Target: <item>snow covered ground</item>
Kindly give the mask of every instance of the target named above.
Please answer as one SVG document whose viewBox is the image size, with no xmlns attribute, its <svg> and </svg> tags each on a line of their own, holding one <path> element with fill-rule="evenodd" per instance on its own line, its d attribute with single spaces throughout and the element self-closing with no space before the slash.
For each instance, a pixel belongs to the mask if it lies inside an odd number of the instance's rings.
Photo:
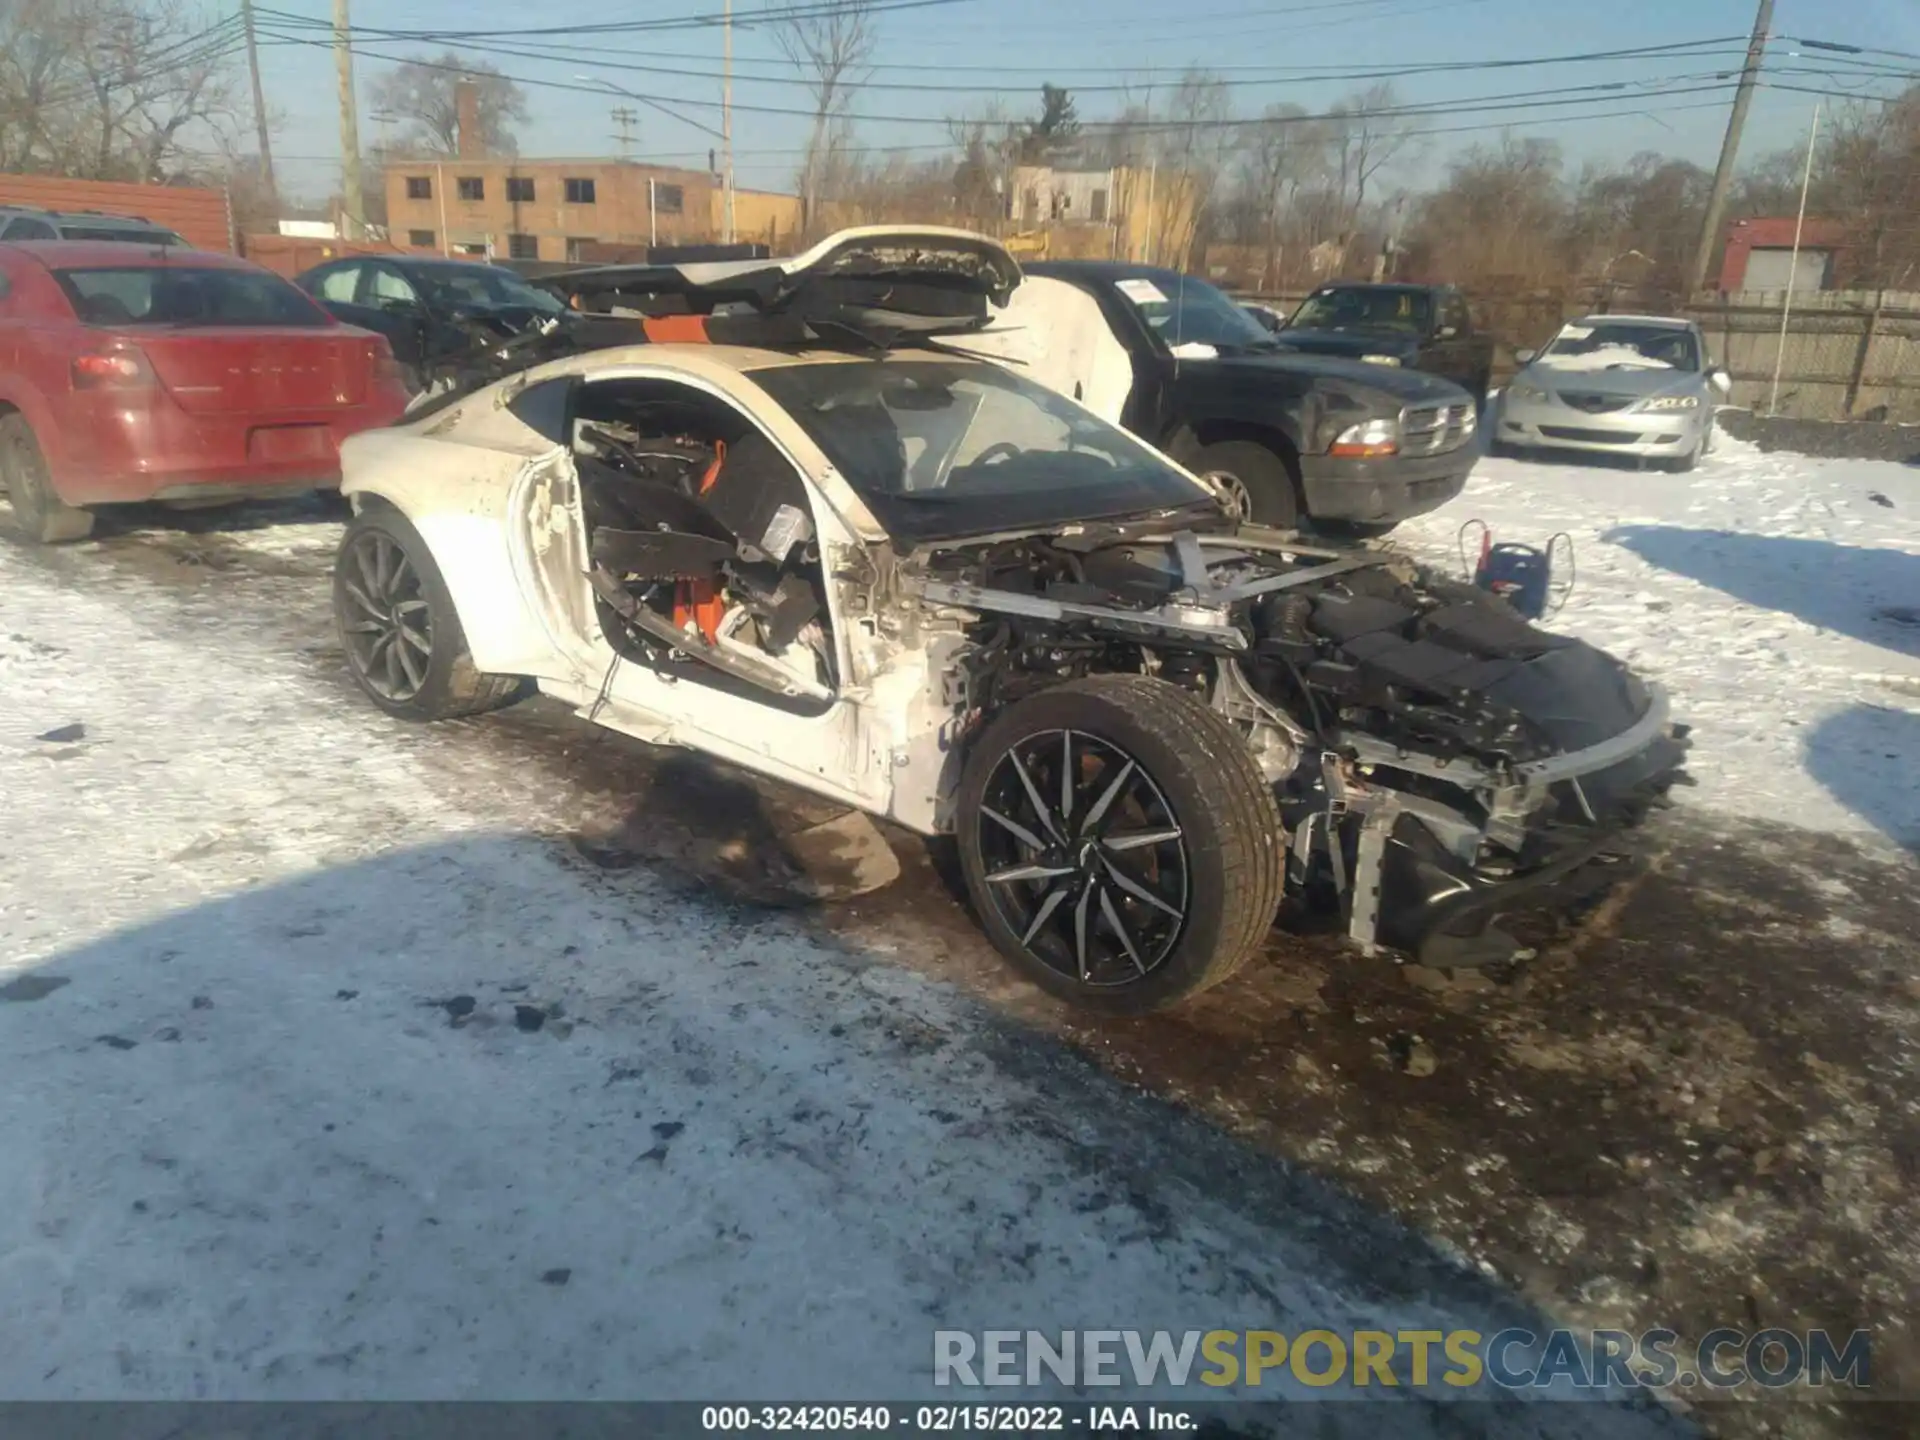
<svg viewBox="0 0 1920 1440">
<path fill-rule="evenodd" d="M 217 610 L 79 553 L 51 565 L 0 545 L 0 1265 L 0 1398 L 925 1397 L 935 1328 L 1103 1326 L 1494 1329 L 1517 1310 L 1471 1273 L 1333 1193 L 1106 1079 L 943 987 L 814 935 L 796 920 L 678 895 L 642 871 L 596 872 L 536 829 L 551 802 L 535 777 L 484 764 L 471 733 L 390 723 L 287 651 L 240 606 Z M 1642 1412 L 1483 1410 L 1484 1434 L 1640 1435 L 1661 1429 Z M 1377 1434 L 1375 1413 L 1319 1406 L 1314 1435 Z M 1451 1434 L 1455 1423 L 1408 1404 L 1395 1434 Z"/>
<path fill-rule="evenodd" d="M 1546 623 L 1604 646 L 1670 687 L 1677 718 L 1696 727 L 1691 770 L 1700 782 L 1682 801 L 1736 814 L 1920 846 L 1920 469 L 1888 463 L 1830 460 L 1764 453 L 1723 435 L 1696 473 L 1638 472 L 1619 464 L 1483 459 L 1458 501 L 1395 532 L 1394 539 L 1424 558 L 1458 570 L 1458 530 L 1470 517 L 1485 520 L 1498 539 L 1541 546 L 1562 530 L 1575 542 L 1574 590 L 1563 611 Z M 1907 624 L 1876 614 L 1905 608 Z"/>
<path fill-rule="evenodd" d="M 1351 1203 L 1125 1091 L 940 986 L 785 918 L 691 899 L 638 870 L 601 874 L 568 855 L 544 778 L 490 763 L 462 726 L 421 731 L 384 720 L 293 651 L 326 623 L 231 604 L 216 566 L 194 590 L 161 586 L 85 547 L 48 562 L 0 550 L 0 1398 L 924 1395 L 936 1326 L 1494 1327 L 1506 1303 Z M 1428 558 L 1451 563 L 1460 522 L 1484 517 L 1502 540 L 1576 539 L 1578 584 L 1557 620 L 1665 679 L 1697 737 L 1690 804 L 1915 844 L 1920 838 L 1920 631 L 1875 613 L 1920 603 L 1920 470 L 1759 454 L 1726 441 L 1694 476 L 1488 459 L 1461 500 L 1399 537 Z M 223 536 L 302 604 L 338 528 L 315 519 Z M 1525 1433 L 1632 1433 L 1630 1416 L 1527 1417 Z M 1412 1414 L 1395 1434 L 1428 1434 L 1449 1422 Z"/>
</svg>

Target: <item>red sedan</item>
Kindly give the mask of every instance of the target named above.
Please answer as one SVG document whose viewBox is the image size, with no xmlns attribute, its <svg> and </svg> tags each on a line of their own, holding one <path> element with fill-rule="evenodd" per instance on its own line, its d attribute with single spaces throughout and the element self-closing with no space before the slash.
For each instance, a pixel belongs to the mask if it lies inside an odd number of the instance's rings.
<svg viewBox="0 0 1920 1440">
<path fill-rule="evenodd" d="M 409 401 L 386 339 L 337 322 L 294 285 L 232 255 L 114 243 L 30 242 L 0 245 L 0 468 L 19 530 L 41 543 L 84 538 L 94 523 L 88 507 L 123 502 L 211 503 L 338 486 L 340 442 L 353 433 L 392 423 Z"/>
</svg>

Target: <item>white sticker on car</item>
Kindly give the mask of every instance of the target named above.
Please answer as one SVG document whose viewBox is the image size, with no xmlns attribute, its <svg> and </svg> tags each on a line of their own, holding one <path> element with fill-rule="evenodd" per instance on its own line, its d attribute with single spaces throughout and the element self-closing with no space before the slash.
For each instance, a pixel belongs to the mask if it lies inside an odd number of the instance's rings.
<svg viewBox="0 0 1920 1440">
<path fill-rule="evenodd" d="M 1137 278 L 1117 280 L 1117 287 L 1123 295 L 1137 304 L 1142 305 L 1167 303 L 1167 298 L 1161 290 L 1150 281 Z"/>
</svg>

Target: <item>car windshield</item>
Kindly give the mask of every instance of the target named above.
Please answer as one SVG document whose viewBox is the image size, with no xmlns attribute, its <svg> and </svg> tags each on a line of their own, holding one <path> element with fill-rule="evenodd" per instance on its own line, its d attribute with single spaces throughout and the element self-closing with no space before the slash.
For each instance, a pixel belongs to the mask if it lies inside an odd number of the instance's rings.
<svg viewBox="0 0 1920 1440">
<path fill-rule="evenodd" d="M 63 223 L 60 228 L 62 238 L 68 240 L 98 241 L 184 248 L 191 248 L 183 238 L 173 232 L 160 229 L 141 229 L 125 227 L 99 227 Z"/>
<path fill-rule="evenodd" d="M 1328 287 L 1309 296 L 1296 311 L 1287 328 L 1298 330 L 1387 330 L 1419 335 L 1427 332 L 1432 316 L 1430 295 L 1415 290 L 1356 287 Z"/>
<path fill-rule="evenodd" d="M 561 314 L 567 309 L 557 297 L 531 285 L 511 271 L 487 265 L 429 265 L 419 267 L 415 275 L 439 306 L 446 308 L 525 308 L 544 314 Z"/>
<path fill-rule="evenodd" d="M 1551 369 L 1590 369 L 1620 366 L 1631 368 L 1670 368 L 1689 372 L 1701 369 L 1699 351 L 1692 332 L 1683 328 L 1620 321 L 1610 322 L 1588 321 L 1566 325 L 1540 355 Z"/>
<path fill-rule="evenodd" d="M 1186 276 L 1160 274 L 1120 278 L 1115 287 L 1141 314 L 1151 328 L 1171 349 L 1187 345 L 1205 345 L 1218 350 L 1275 349 L 1276 341 L 1245 309 L 1209 283 Z"/>
<path fill-rule="evenodd" d="M 1130 436 L 1045 387 L 992 364 L 962 360 L 880 360 L 782 365 L 753 372 L 754 380 L 799 423 L 892 535 L 913 542 L 1046 527 L 1070 522 L 1124 517 L 1211 503 L 1208 492 Z"/>
<path fill-rule="evenodd" d="M 54 273 L 82 322 L 94 326 L 323 326 L 332 322 L 307 296 L 285 280 L 264 271 L 217 268 L 193 269 L 168 266 L 62 269 Z"/>
</svg>

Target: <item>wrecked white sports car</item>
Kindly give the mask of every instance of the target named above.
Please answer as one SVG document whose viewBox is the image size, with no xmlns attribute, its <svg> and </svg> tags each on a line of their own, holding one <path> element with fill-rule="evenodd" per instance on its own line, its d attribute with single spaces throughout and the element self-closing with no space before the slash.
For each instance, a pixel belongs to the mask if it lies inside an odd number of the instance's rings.
<svg viewBox="0 0 1920 1440">
<path fill-rule="evenodd" d="M 932 836 L 953 835 L 978 920 L 1010 961 L 1051 992 L 1099 1009 L 1140 1012 L 1173 1003 L 1228 976 L 1258 948 L 1284 902 L 1339 913 L 1354 940 L 1460 966 L 1512 954 L 1498 917 L 1591 892 L 1622 872 L 1625 835 L 1678 777 L 1686 743 L 1661 694 L 1598 650 L 1531 628 L 1501 602 L 1380 551 L 1336 551 L 1237 522 L 1208 486 L 1088 409 L 1012 368 L 956 353 L 950 340 L 991 325 L 1021 277 L 997 244 L 959 231 L 850 231 L 787 263 L 581 273 L 568 279 L 577 319 L 508 343 L 401 424 L 346 444 L 343 487 L 356 509 L 336 564 L 335 607 L 353 676 L 388 713 L 422 720 L 478 712 L 535 685 L 594 721 L 652 742 L 692 747 Z"/>
</svg>

